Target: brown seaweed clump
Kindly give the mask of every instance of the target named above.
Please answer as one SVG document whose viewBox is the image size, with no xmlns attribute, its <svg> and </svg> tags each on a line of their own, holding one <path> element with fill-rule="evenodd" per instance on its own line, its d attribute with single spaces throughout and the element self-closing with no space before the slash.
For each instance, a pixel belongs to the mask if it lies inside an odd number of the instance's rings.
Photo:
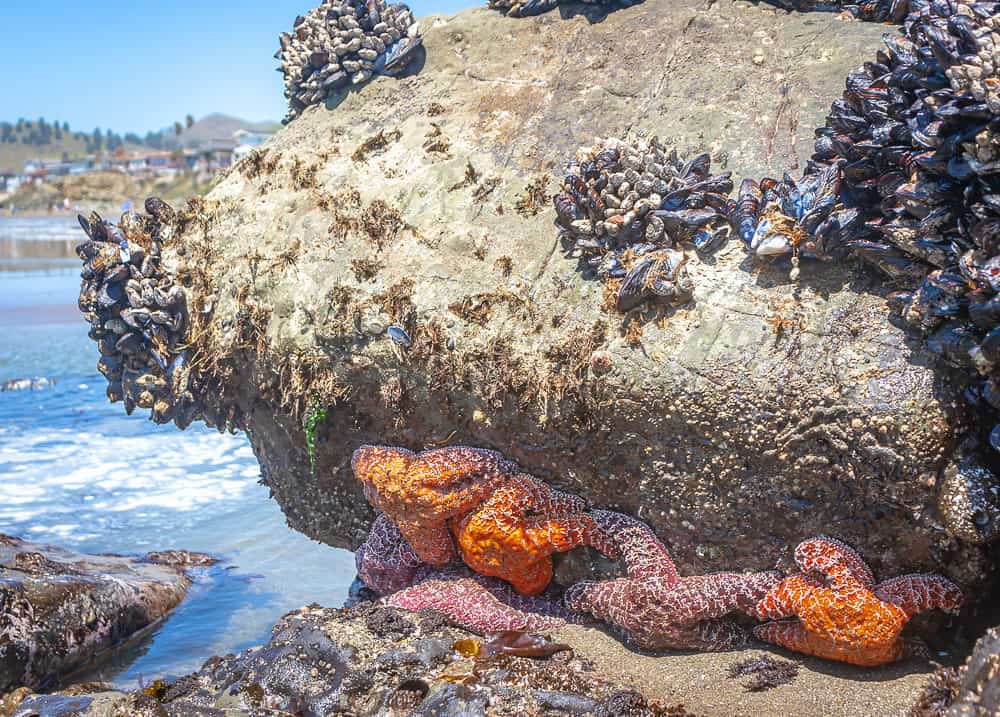
<svg viewBox="0 0 1000 717">
<path fill-rule="evenodd" d="M 281 60 L 280 70 L 285 77 L 285 95 L 289 102 L 289 110 L 284 122 L 290 122 L 309 106 L 321 102 L 334 92 L 350 84 L 357 85 L 379 74 L 395 75 L 404 70 L 416 56 L 416 52 L 422 43 L 416 23 L 409 8 L 403 4 L 386 5 L 385 0 L 324 0 L 319 6 L 295 20 L 293 33 L 282 33 L 279 38 L 281 46 L 275 57 Z"/>
<path fill-rule="evenodd" d="M 656 297 L 678 306 L 693 298 L 693 284 L 684 265 L 688 259 L 684 246 L 690 246 L 700 253 L 711 252 L 729 237 L 730 230 L 726 216 L 727 198 L 733 187 L 729 171 L 716 176 L 710 173 L 710 157 L 706 152 L 683 163 L 674 149 L 669 151 L 655 138 L 629 137 L 623 140 L 605 139 L 588 148 L 582 148 L 564 171 L 561 190 L 554 198 L 558 225 L 573 257 L 579 257 L 584 267 L 609 285 L 618 285 L 614 306 L 623 313 Z"/>
</svg>

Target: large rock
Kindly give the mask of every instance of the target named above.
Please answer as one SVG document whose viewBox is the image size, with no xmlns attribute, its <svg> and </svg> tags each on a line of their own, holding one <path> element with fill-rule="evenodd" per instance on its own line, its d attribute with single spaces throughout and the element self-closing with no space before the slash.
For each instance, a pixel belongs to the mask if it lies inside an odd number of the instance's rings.
<svg viewBox="0 0 1000 717">
<path fill-rule="evenodd" d="M 190 582 L 184 572 L 184 568 L 212 561 L 206 556 L 182 552 L 152 553 L 142 559 L 108 555 L 86 555 L 55 547 L 35 544 L 0 534 L 0 695 L 22 686 L 35 689 L 50 687 L 62 677 L 81 668 L 144 629 L 156 624 L 172 611 L 184 597 Z"/>
<path fill-rule="evenodd" d="M 599 505 L 627 511 L 649 522 L 671 547 L 683 572 L 770 567 L 804 536 L 828 532 L 856 544 L 882 578 L 908 570 L 944 571 L 974 593 L 993 569 L 986 551 L 947 535 L 936 514 L 936 482 L 962 431 L 959 390 L 910 335 L 887 322 L 888 310 L 873 281 L 854 267 L 806 263 L 799 284 L 788 282 L 788 268 L 755 267 L 733 241 L 713 258 L 689 262 L 697 287 L 690 305 L 628 318 L 603 308 L 602 285 L 583 277 L 558 240 L 549 203 L 556 173 L 580 145 L 633 128 L 658 134 L 687 153 L 708 148 L 721 166 L 753 177 L 795 170 L 810 152 L 811 136 L 850 69 L 873 56 L 884 28 L 821 14 L 788 14 L 732 0 L 651 0 L 593 23 L 572 8 L 520 21 L 482 9 L 424 21 L 427 58 L 419 73 L 399 80 L 381 78 L 325 107 L 313 107 L 237 168 L 185 217 L 182 232 L 165 247 L 166 263 L 188 289 L 196 367 L 213 379 L 203 398 L 226 406 L 234 425 L 246 428 L 266 479 L 292 527 L 333 546 L 357 547 L 373 517 L 350 471 L 350 453 L 366 441 L 420 447 L 466 444 L 500 449 L 530 472 Z M 394 344 L 385 331 L 392 322 L 406 327 L 413 346 Z M 315 462 L 303 423 L 315 423 Z"/>
</svg>

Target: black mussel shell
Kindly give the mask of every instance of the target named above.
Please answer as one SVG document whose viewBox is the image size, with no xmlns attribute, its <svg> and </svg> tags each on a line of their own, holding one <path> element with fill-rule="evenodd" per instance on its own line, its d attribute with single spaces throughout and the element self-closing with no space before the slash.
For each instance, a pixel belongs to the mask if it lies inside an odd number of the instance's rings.
<svg viewBox="0 0 1000 717">
<path fill-rule="evenodd" d="M 115 346 L 116 350 L 124 354 L 130 355 L 140 353 L 148 348 L 146 340 L 138 333 L 133 332 L 122 335 L 117 341 Z"/>
<path fill-rule="evenodd" d="M 125 298 L 123 284 L 119 282 L 117 283 L 112 283 L 105 282 L 101 286 L 97 294 L 97 301 L 99 306 L 105 309 L 108 309 L 122 302 Z"/>
</svg>

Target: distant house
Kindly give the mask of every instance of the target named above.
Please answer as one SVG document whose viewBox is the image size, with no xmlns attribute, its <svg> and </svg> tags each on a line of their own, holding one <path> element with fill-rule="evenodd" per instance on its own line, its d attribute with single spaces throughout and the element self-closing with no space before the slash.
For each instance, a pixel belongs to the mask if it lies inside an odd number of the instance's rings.
<svg viewBox="0 0 1000 717">
<path fill-rule="evenodd" d="M 0 192 L 13 192 L 17 190 L 25 180 L 23 176 L 15 173 L 3 172 L 0 175 Z"/>
<path fill-rule="evenodd" d="M 240 129 L 233 133 L 232 138 L 235 143 L 239 146 L 244 146 L 255 147 L 261 145 L 273 136 L 271 133 L 260 132 L 256 132 Z"/>
<path fill-rule="evenodd" d="M 237 144 L 234 140 L 216 139 L 205 143 L 198 148 L 198 159 L 194 168 L 198 173 L 214 174 L 229 167 L 233 162 L 233 157 Z"/>
<path fill-rule="evenodd" d="M 93 155 L 85 158 L 72 160 L 55 160 L 37 159 L 29 160 L 24 163 L 24 176 L 31 179 L 43 180 L 71 175 L 78 175 L 93 171 L 95 163 Z"/>
<path fill-rule="evenodd" d="M 232 138 L 236 142 L 236 146 L 233 151 L 232 161 L 236 162 L 242 159 L 273 136 L 272 133 L 256 132 L 240 129 L 233 133 Z"/>
</svg>

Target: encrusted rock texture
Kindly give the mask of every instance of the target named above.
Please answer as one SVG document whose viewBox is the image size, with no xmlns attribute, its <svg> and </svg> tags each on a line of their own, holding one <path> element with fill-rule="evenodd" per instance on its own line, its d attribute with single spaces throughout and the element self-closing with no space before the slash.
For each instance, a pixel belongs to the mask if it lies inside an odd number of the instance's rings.
<svg viewBox="0 0 1000 717">
<path fill-rule="evenodd" d="M 242 652 L 209 659 L 198 672 L 178 679 L 150 679 L 143 688 L 127 694 L 100 683 L 77 684 L 55 693 L 39 694 L 24 688 L 0 698 L 0 717 L 271 717 L 275 715 L 423 716 L 588 715 L 595 717 L 670 717 L 732 715 L 767 715 L 851 717 L 855 715 L 902 715 L 927 693 L 920 694 L 930 668 L 910 662 L 865 669 L 796 655 L 794 663 L 757 650 L 653 655 L 633 652 L 605 631 L 574 624 L 526 642 L 542 647 L 532 657 L 502 653 L 503 644 L 517 643 L 504 636 L 490 641 L 447 625 L 440 614 L 429 610 L 416 613 L 361 602 L 348 610 L 308 606 L 279 619 L 268 643 Z M 746 666 L 784 665 L 785 677 L 758 675 L 756 685 L 743 677 Z M 955 696 L 933 704 L 945 710 Z"/>
<path fill-rule="evenodd" d="M 36 544 L 0 534 L 0 694 L 22 687 L 37 689 L 53 687 L 61 678 L 100 658 L 125 640 L 154 625 L 170 613 L 184 597 L 190 583 L 184 569 L 212 561 L 207 556 L 177 551 L 150 554 L 142 558 L 82 554 L 55 547 Z"/>
<path fill-rule="evenodd" d="M 7 714 L 17 717 L 264 717 L 279 715 L 318 717 L 337 714 L 364 716 L 583 714 L 608 717 L 630 714 L 646 717 L 688 715 L 681 705 L 666 705 L 646 698 L 625 684 L 600 678 L 588 661 L 576 658 L 571 651 L 563 650 L 541 658 L 489 653 L 488 647 L 473 636 L 445 625 L 438 613 L 415 614 L 365 603 L 349 611 L 309 606 L 287 615 L 275 626 L 269 643 L 240 653 L 209 659 L 199 672 L 170 682 L 157 680 L 130 695 L 105 691 L 82 695 L 79 689 L 52 695 L 18 694 Z"/>
<path fill-rule="evenodd" d="M 788 281 L 788 267 L 757 267 L 733 239 L 710 259 L 689 261 L 695 297 L 685 306 L 619 313 L 558 240 L 551 201 L 562 166 L 597 138 L 645 129 L 687 156 L 709 150 L 715 168 L 741 176 L 796 174 L 848 72 L 876 51 L 885 26 L 843 20 L 830 13 L 797 14 L 730 0 L 651 0 L 601 17 L 596 8 L 566 6 L 540 17 L 515 20 L 481 8 L 422 21 L 427 60 L 401 79 L 383 78 L 310 109 L 232 171 L 203 202 L 187 209 L 179 235 L 164 248 L 164 262 L 189 293 L 196 370 L 216 375 L 219 396 L 252 440 L 264 477 L 292 527 L 333 546 L 356 548 L 374 517 L 350 468 L 351 451 L 367 442 L 422 448 L 462 444 L 499 449 L 524 470 L 599 507 L 626 511 L 649 523 L 670 549 L 682 574 L 771 567 L 805 536 L 827 533 L 856 545 L 880 578 L 915 571 L 944 572 L 975 597 L 993 575 L 995 553 L 949 537 L 936 514 L 937 482 L 965 428 L 959 383 L 889 318 L 881 286 L 857 265 L 830 265 L 803 272 L 799 284 Z"/>
</svg>

